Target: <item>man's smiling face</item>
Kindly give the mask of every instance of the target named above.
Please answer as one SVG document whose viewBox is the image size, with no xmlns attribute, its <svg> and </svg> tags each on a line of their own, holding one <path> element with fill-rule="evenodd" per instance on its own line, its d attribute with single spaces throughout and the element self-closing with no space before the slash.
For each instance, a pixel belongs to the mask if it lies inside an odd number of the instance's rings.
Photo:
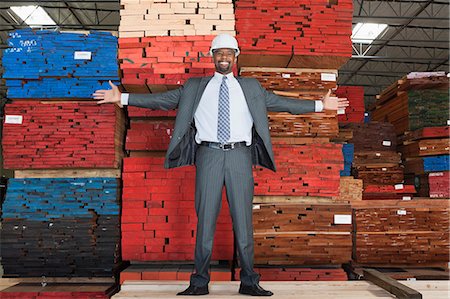
<svg viewBox="0 0 450 299">
<path fill-rule="evenodd" d="M 221 74 L 225 75 L 231 72 L 232 72 L 233 65 L 236 63 L 236 54 L 234 49 L 222 48 L 218 49 L 213 52 L 213 58 L 215 66 L 216 71 Z"/>
</svg>

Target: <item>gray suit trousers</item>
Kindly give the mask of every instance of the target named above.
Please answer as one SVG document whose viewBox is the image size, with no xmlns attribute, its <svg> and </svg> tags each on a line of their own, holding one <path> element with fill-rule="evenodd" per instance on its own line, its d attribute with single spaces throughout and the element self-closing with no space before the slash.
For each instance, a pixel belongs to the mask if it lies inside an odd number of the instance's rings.
<svg viewBox="0 0 450 299">
<path fill-rule="evenodd" d="M 253 271 L 254 248 L 253 241 L 252 206 L 254 185 L 252 169 L 251 147 L 241 147 L 226 151 L 199 145 L 196 156 L 196 180 L 195 207 L 198 219 L 195 253 L 195 271 L 191 276 L 190 281 L 192 285 L 199 286 L 207 285 L 210 280 L 209 269 L 217 218 L 221 208 L 222 189 L 225 185 L 228 202 L 233 223 L 233 229 L 235 233 L 241 268 L 241 284 L 251 285 L 259 282 L 259 275 Z"/>
</svg>

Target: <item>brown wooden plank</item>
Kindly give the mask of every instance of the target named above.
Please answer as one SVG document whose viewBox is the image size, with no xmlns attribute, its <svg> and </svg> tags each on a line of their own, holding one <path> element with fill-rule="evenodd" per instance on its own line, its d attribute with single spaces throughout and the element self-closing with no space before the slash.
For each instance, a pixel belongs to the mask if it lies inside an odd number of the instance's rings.
<svg viewBox="0 0 450 299">
<path fill-rule="evenodd" d="M 368 280 L 393 294 L 400 299 L 422 299 L 422 294 L 411 288 L 410 288 L 387 276 L 378 271 L 371 269 L 365 269 L 364 272 L 364 279 Z"/>
</svg>

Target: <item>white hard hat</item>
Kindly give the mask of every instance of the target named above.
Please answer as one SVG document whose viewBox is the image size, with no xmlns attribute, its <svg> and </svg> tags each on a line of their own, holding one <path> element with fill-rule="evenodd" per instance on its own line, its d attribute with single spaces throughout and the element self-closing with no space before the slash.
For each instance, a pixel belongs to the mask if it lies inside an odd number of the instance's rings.
<svg viewBox="0 0 450 299">
<path fill-rule="evenodd" d="M 211 45 L 210 54 L 213 55 L 213 51 L 217 49 L 223 48 L 227 48 L 234 49 L 236 52 L 236 56 L 238 56 L 240 52 L 236 38 L 228 34 L 218 34 L 213 40 Z"/>
</svg>

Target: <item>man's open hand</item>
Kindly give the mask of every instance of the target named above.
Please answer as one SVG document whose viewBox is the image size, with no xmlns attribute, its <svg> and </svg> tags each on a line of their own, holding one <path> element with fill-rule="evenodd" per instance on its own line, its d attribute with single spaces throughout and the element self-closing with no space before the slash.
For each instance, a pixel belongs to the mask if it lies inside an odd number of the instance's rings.
<svg viewBox="0 0 450 299">
<path fill-rule="evenodd" d="M 112 103 L 116 104 L 121 108 L 123 108 L 123 105 L 121 103 L 121 93 L 116 85 L 114 85 L 110 80 L 109 83 L 112 89 L 108 90 L 96 90 L 93 94 L 93 98 L 100 101 L 97 102 L 97 104 Z"/>
<path fill-rule="evenodd" d="M 325 97 L 324 97 L 322 101 L 323 103 L 323 109 L 326 110 L 339 110 L 344 109 L 349 106 L 349 102 L 347 98 L 345 98 L 331 97 L 331 90 L 329 90 Z"/>
</svg>

